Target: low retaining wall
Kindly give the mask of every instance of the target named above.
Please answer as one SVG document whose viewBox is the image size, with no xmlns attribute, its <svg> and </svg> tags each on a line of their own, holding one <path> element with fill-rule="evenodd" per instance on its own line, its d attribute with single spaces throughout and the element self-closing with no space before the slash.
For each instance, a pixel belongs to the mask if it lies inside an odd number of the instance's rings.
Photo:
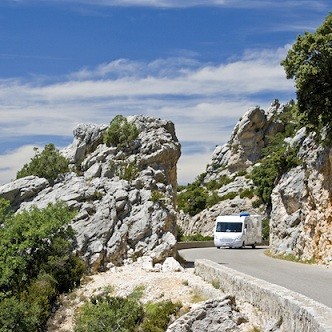
<svg viewBox="0 0 332 332">
<path fill-rule="evenodd" d="M 326 306 L 290 290 L 244 274 L 211 261 L 210 260 L 195 260 L 195 273 L 208 282 L 218 282 L 222 291 L 226 293 L 234 296 L 237 301 L 250 303 L 261 311 L 264 321 L 271 322 L 280 326 L 278 331 L 293 332 L 332 332 L 332 309 Z M 313 280 L 313 288 L 315 284 L 315 280 Z"/>
<path fill-rule="evenodd" d="M 210 247 L 214 247 L 214 242 L 213 240 L 211 241 L 197 241 L 181 242 L 177 242 L 176 249 L 177 247 L 177 250 L 187 249 L 194 248 L 201 248 Z"/>
</svg>

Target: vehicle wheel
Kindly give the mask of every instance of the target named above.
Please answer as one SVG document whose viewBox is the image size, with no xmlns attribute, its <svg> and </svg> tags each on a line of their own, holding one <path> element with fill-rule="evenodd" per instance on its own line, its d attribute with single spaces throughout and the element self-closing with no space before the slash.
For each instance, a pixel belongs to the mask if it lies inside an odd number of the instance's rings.
<svg viewBox="0 0 332 332">
<path fill-rule="evenodd" d="M 256 248 L 256 244 L 253 244 L 252 247 L 254 250 Z"/>
<path fill-rule="evenodd" d="M 220 249 L 220 246 L 217 246 L 217 249 Z"/>
</svg>

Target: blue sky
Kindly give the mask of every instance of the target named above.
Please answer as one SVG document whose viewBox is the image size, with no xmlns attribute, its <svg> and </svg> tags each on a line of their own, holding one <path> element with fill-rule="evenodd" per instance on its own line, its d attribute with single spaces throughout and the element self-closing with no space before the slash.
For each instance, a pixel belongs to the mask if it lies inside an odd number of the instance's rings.
<svg viewBox="0 0 332 332">
<path fill-rule="evenodd" d="M 16 173 L 33 155 L 33 146 L 41 147 L 50 142 L 61 148 L 71 143 L 73 127 L 80 122 L 109 123 L 116 114 L 130 115 L 144 114 L 170 120 L 175 123 L 177 135 L 182 145 L 182 154 L 178 166 L 179 183 L 192 182 L 196 176 L 204 171 L 216 145 L 224 144 L 228 139 L 235 124 L 248 108 L 259 105 L 266 110 L 274 98 L 286 102 L 295 96 L 292 81 L 287 80 L 280 63 L 298 35 L 306 31 L 314 31 L 322 22 L 332 8 L 332 0 L 301 1 L 281 0 L 110 0 L 0 0 L 0 185 L 15 178 Z"/>
</svg>

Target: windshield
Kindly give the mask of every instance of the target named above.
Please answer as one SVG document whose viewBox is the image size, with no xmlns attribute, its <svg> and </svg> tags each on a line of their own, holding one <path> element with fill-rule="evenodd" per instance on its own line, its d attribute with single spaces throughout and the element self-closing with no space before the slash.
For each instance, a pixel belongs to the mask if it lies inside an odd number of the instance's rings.
<svg viewBox="0 0 332 332">
<path fill-rule="evenodd" d="M 217 222 L 216 231 L 217 232 L 242 232 L 242 223 L 240 222 Z"/>
</svg>

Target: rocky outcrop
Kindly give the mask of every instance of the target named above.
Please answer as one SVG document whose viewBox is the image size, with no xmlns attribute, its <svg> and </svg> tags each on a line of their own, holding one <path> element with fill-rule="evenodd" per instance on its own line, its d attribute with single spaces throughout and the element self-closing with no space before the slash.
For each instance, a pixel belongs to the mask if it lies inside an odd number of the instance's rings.
<svg viewBox="0 0 332 332">
<path fill-rule="evenodd" d="M 302 162 L 301 165 L 284 174 L 274 189 L 272 195 L 272 206 L 270 228 L 270 236 L 271 250 L 276 254 L 290 254 L 302 260 L 309 260 L 330 265 L 332 264 L 332 149 L 329 147 L 323 147 L 316 143 L 314 135 L 310 135 L 306 138 L 302 129 L 289 144 L 300 146 L 298 155 Z"/>
<path fill-rule="evenodd" d="M 268 144 L 269 138 L 279 132 L 284 130 L 284 126 L 278 119 L 278 115 L 283 112 L 285 105 L 280 105 L 278 101 L 274 101 L 271 106 L 266 112 L 259 107 L 255 107 L 248 110 L 239 121 L 236 125 L 228 142 L 222 146 L 217 146 L 213 153 L 211 163 L 207 165 L 206 174 L 202 181 L 203 185 L 207 185 L 212 181 L 218 181 L 222 178 L 228 178 L 228 183 L 221 186 L 216 192 L 220 198 L 220 202 L 210 208 L 204 210 L 193 217 L 180 212 L 178 218 L 178 224 L 183 231 L 185 235 L 198 233 L 208 236 L 212 236 L 216 217 L 219 215 L 238 214 L 244 210 L 253 214 L 265 214 L 265 206 L 258 204 L 258 197 L 253 194 L 253 184 L 249 176 L 253 166 L 261 157 L 263 148 Z M 250 195 L 244 195 L 245 190 Z"/>
<path fill-rule="evenodd" d="M 227 296 L 220 299 L 215 299 L 209 300 L 201 304 L 178 319 L 168 327 L 167 332 L 186 332 L 217 331 L 248 331 L 248 326 L 241 328 L 243 323 L 247 322 L 247 318 L 236 309 L 234 298 Z"/>
<path fill-rule="evenodd" d="M 72 172 L 67 174 L 52 186 L 46 180 L 33 177 L 27 177 L 13 182 L 0 188 L 0 196 L 9 199 L 13 207 L 19 212 L 34 205 L 41 208 L 59 200 L 63 201 L 70 207 L 79 211 L 71 224 L 76 233 L 77 250 L 87 261 L 93 269 L 103 269 L 109 264 L 119 265 L 127 261 L 135 260 L 141 256 L 151 256 L 154 263 L 162 261 L 168 256 L 175 256 L 176 213 L 174 207 L 176 188 L 176 166 L 180 153 L 180 145 L 176 137 L 173 122 L 142 116 L 127 117 L 128 122 L 134 123 L 139 130 L 139 137 L 124 151 L 114 146 L 107 147 L 103 142 L 103 134 L 107 126 L 103 125 L 78 125 L 74 130 L 74 138 L 73 143 L 60 152 L 69 159 Z"/>
<path fill-rule="evenodd" d="M 207 167 L 207 180 L 218 178 L 226 170 L 232 174 L 243 170 L 247 171 L 251 166 L 261 158 L 262 149 L 267 145 L 269 137 L 273 136 L 278 132 L 284 130 L 284 126 L 277 118 L 278 114 L 282 113 L 285 106 L 280 105 L 278 101 L 274 101 L 266 112 L 259 107 L 255 107 L 248 110 L 239 121 L 235 127 L 228 142 L 222 146 L 217 146 L 214 151 L 212 157 L 212 161 Z"/>
</svg>

